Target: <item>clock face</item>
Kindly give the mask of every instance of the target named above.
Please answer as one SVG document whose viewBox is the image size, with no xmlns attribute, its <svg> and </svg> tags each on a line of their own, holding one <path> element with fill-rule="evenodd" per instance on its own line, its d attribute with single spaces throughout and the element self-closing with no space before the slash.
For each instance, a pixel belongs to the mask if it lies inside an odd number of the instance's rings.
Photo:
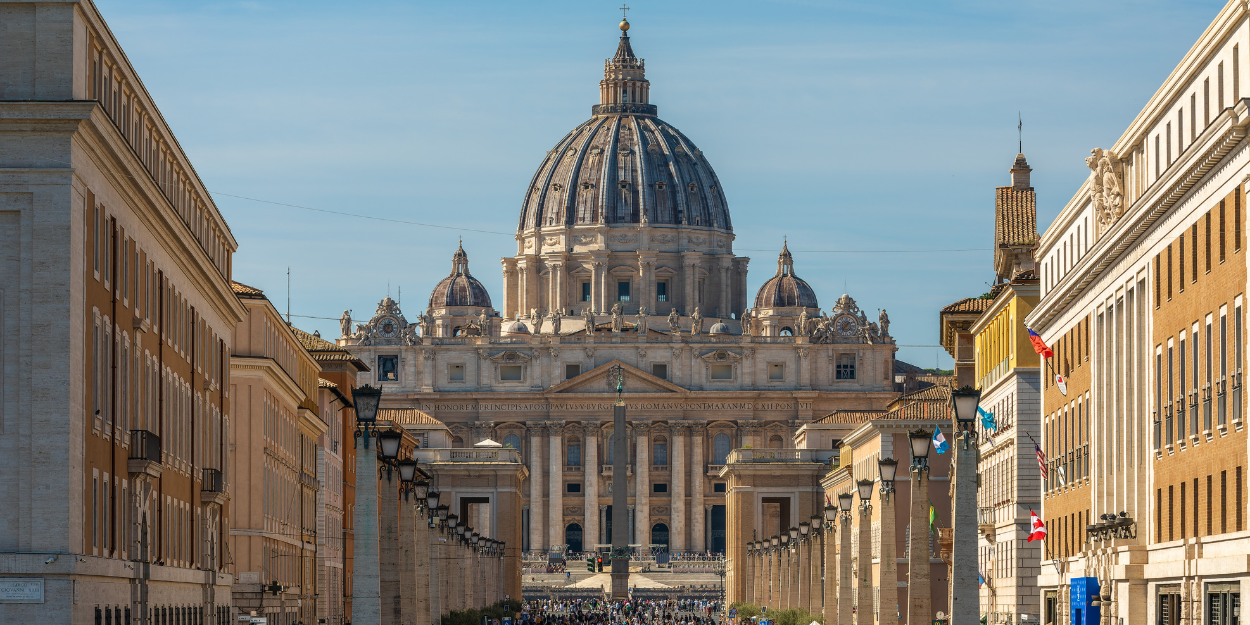
<svg viewBox="0 0 1250 625">
<path fill-rule="evenodd" d="M 388 318 L 381 321 L 379 326 L 381 334 L 385 337 L 392 338 L 398 335 L 398 326 L 395 320 L 390 318 Z"/>
<path fill-rule="evenodd" d="M 849 337 L 857 333 L 858 329 L 858 325 L 855 319 L 849 316 L 840 316 L 834 323 L 834 329 L 840 336 Z"/>
</svg>

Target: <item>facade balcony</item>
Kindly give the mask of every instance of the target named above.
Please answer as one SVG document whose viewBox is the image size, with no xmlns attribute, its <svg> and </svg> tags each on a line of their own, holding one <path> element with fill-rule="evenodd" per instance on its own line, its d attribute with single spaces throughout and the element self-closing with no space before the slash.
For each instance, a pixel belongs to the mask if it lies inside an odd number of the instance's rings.
<svg viewBox="0 0 1250 625">
<path fill-rule="evenodd" d="M 608 476 L 613 476 L 613 465 L 608 464 L 606 465 L 601 465 L 600 470 L 601 475 Z M 633 475 L 633 464 L 629 465 L 626 465 L 626 475 Z"/>
<path fill-rule="evenodd" d="M 583 467 L 579 465 L 564 465 L 563 472 L 567 474 L 572 473 L 574 474 L 583 472 Z"/>
<path fill-rule="evenodd" d="M 159 478 L 163 469 L 161 461 L 162 452 L 160 437 L 154 433 L 146 430 L 131 430 L 128 463 L 128 472 L 133 476 L 145 475 L 152 478 Z"/>
<path fill-rule="evenodd" d="M 423 464 L 441 462 L 464 463 L 521 463 L 521 455 L 519 450 L 506 447 L 501 448 L 476 448 L 472 449 L 454 448 L 424 448 L 415 450 L 414 458 Z"/>
<path fill-rule="evenodd" d="M 224 475 L 219 469 L 208 468 L 203 469 L 200 500 L 204 504 L 215 504 L 220 505 L 228 501 L 229 497 L 224 488 Z"/>
<path fill-rule="evenodd" d="M 806 463 L 829 464 L 836 453 L 833 449 L 738 449 L 733 451 L 728 455 L 726 464 L 753 463 Z"/>
</svg>

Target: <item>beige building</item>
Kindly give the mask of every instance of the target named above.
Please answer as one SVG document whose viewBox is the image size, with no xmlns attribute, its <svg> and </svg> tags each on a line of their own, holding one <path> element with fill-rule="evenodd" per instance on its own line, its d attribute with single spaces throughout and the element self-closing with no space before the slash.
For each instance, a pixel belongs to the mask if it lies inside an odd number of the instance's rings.
<svg viewBox="0 0 1250 625">
<path fill-rule="evenodd" d="M 1250 50 L 1250 16 L 1244 3 L 1230 1 L 1224 6 L 1131 123 L 1107 149 L 1094 149 L 1086 160 L 1091 172 L 1043 235 L 1036 254 L 1040 265 L 1040 301 L 1025 320 L 1056 352 L 1043 364 L 1042 421 L 1050 477 L 1043 486 L 1047 540 L 1041 576 L 1043 622 L 1087 621 L 1226 624 L 1240 622 L 1240 599 L 1250 580 L 1246 485 L 1247 447 L 1242 369 L 1245 356 L 1245 184 L 1250 173 L 1246 136 L 1250 121 L 1242 53 Z M 1056 373 L 1069 380 L 1061 388 Z"/>
<path fill-rule="evenodd" d="M 235 608 L 245 614 L 254 610 L 275 625 L 315 622 L 319 617 L 317 580 L 324 577 L 324 561 L 318 557 L 318 515 L 325 516 L 320 497 L 319 462 L 325 462 L 321 441 L 329 426 L 321 417 L 331 412 L 323 409 L 319 379 L 320 367 L 296 334 L 261 291 L 234 281 L 233 288 L 248 312 L 243 322 L 236 327 L 230 361 L 232 410 L 236 425 L 231 434 L 233 475 L 238 479 L 234 486 L 234 523 L 230 531 L 230 549 L 238 577 L 232 589 Z"/>
<path fill-rule="evenodd" d="M 231 256 L 237 245 L 199 177 L 103 18 L 91 2 L 0 3 L 0 277 L 0 551 L 0 622 L 108 623 L 211 622 L 229 615 L 231 577 L 223 547 L 231 519 L 228 465 L 230 423 L 228 358 L 233 330 L 245 312 L 230 289 Z"/>
<path fill-rule="evenodd" d="M 747 259 L 733 255 L 734 235 L 723 190 L 705 154 L 674 127 L 658 119 L 640 60 L 623 31 L 615 56 L 606 63 L 600 103 L 592 107 L 592 118 L 567 135 L 545 158 L 524 196 L 515 256 L 503 259 L 503 307 L 497 311 L 487 290 L 470 272 L 467 253 L 456 249 L 449 275 L 434 288 L 425 311 L 411 324 L 390 297 L 382 301 L 370 321 L 353 327 L 346 316 L 340 343 L 374 369 L 361 379 L 384 387 L 384 407 L 415 408 L 447 424 L 457 448 L 490 438 L 521 451 L 530 473 L 521 514 L 524 548 L 535 551 L 565 545 L 577 552 L 609 544 L 612 531 L 627 531 L 631 543 L 679 552 L 725 550 L 725 483 L 717 474 L 735 447 L 788 448 L 799 425 L 839 409 L 881 409 L 894 397 L 894 345 L 885 311 L 868 314 L 847 294 L 823 313 L 811 287 L 796 275 L 793 257 L 783 245 L 773 277 L 749 300 L 744 290 Z M 631 444 L 628 528 L 611 528 L 611 407 L 616 395 L 607 382 L 607 370 L 619 363 L 625 368 Z"/>
</svg>

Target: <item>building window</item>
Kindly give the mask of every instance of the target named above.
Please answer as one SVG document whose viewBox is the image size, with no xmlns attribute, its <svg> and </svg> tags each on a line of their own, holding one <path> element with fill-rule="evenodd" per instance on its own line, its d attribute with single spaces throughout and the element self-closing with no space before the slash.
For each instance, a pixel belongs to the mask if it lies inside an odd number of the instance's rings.
<svg viewBox="0 0 1250 625">
<path fill-rule="evenodd" d="M 668 452 L 667 439 L 663 437 L 657 437 L 653 443 L 653 458 L 652 462 L 653 466 L 668 466 Z"/>
<path fill-rule="evenodd" d="M 618 281 L 618 301 L 626 302 L 630 301 L 630 281 Z"/>
<path fill-rule="evenodd" d="M 712 380 L 732 380 L 733 374 L 733 366 L 729 364 L 714 364 L 710 366 L 710 376 Z"/>
<path fill-rule="evenodd" d="M 713 465 L 724 465 L 727 461 L 727 457 L 731 450 L 731 443 L 730 436 L 725 433 L 717 433 L 713 440 Z"/>
<path fill-rule="evenodd" d="M 522 379 L 522 365 L 501 365 L 499 368 L 500 376 L 500 380 L 506 382 L 520 382 Z"/>
<path fill-rule="evenodd" d="M 566 493 L 580 493 L 582 492 L 580 483 L 571 482 L 566 484 Z"/>
<path fill-rule="evenodd" d="M 449 380 L 453 382 L 461 382 L 465 381 L 465 366 L 462 364 L 451 364 L 449 367 Z"/>
<path fill-rule="evenodd" d="M 668 493 L 668 483 L 653 483 L 653 493 Z"/>
<path fill-rule="evenodd" d="M 719 482 L 713 484 L 713 493 L 726 493 L 726 483 Z"/>
<path fill-rule="evenodd" d="M 521 441 L 519 436 L 515 434 L 507 434 L 503 440 L 503 446 L 506 448 L 510 448 L 520 450 L 521 446 Z"/>
<path fill-rule="evenodd" d="M 855 379 L 855 354 L 839 354 L 836 366 L 836 379 L 841 380 L 851 380 Z"/>
<path fill-rule="evenodd" d="M 668 282 L 664 281 L 656 283 L 657 302 L 668 302 Z"/>
<path fill-rule="evenodd" d="M 387 355 L 378 357 L 377 381 L 381 382 L 398 380 L 398 355 Z"/>
<path fill-rule="evenodd" d="M 591 284 L 588 282 L 581 282 L 581 301 L 586 302 L 591 302 Z"/>
<path fill-rule="evenodd" d="M 661 363 L 652 363 L 651 370 L 652 375 L 661 379 L 667 380 L 667 364 Z"/>
<path fill-rule="evenodd" d="M 580 439 L 571 439 L 566 446 L 566 466 L 574 467 L 578 467 L 582 466 L 581 455 L 581 448 Z"/>
<path fill-rule="evenodd" d="M 768 379 L 771 381 L 780 381 L 784 380 L 784 373 L 785 365 L 782 363 L 768 363 Z"/>
<path fill-rule="evenodd" d="M 581 374 L 581 364 L 565 364 L 565 376 L 566 380 L 575 378 Z"/>
</svg>

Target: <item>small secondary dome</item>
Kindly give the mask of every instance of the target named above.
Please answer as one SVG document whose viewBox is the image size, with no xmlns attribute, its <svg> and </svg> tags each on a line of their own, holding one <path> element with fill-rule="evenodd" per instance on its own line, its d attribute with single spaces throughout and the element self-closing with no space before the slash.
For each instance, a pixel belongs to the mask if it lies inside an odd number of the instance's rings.
<svg viewBox="0 0 1250 625">
<path fill-rule="evenodd" d="M 530 330 L 525 323 L 519 320 L 517 320 L 507 326 L 504 331 L 508 334 L 530 334 Z"/>
<path fill-rule="evenodd" d="M 451 274 L 436 285 L 431 294 L 429 302 L 429 308 L 470 307 L 492 308 L 492 303 L 489 294 L 483 285 L 469 274 L 467 255 L 461 244 L 453 255 L 453 265 Z"/>
<path fill-rule="evenodd" d="M 730 334 L 731 331 L 728 325 L 723 322 L 718 322 L 712 326 L 709 330 L 709 335 L 726 334 Z"/>
<path fill-rule="evenodd" d="M 755 303 L 755 308 L 787 308 L 792 307 L 819 308 L 818 300 L 813 290 L 806 282 L 795 275 L 793 267 L 793 259 L 787 244 L 783 243 L 783 249 L 779 255 L 777 272 L 774 277 L 765 282 L 758 291 Z"/>
</svg>

